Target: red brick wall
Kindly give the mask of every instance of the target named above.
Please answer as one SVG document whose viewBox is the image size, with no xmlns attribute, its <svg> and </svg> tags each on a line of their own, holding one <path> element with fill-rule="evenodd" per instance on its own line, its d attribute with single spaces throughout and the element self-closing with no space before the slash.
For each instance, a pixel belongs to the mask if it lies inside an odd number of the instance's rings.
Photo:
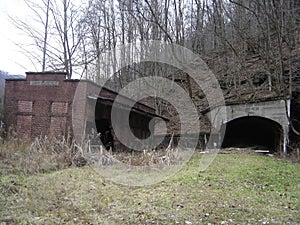
<svg viewBox="0 0 300 225">
<path fill-rule="evenodd" d="M 79 81 L 75 81 L 65 80 L 65 73 L 27 73 L 26 80 L 7 80 L 5 90 L 5 117 L 7 125 L 15 129 L 20 137 L 33 138 L 46 135 L 60 135 L 67 132 L 69 128 L 72 128 L 72 105 L 73 97 Z"/>
<path fill-rule="evenodd" d="M 53 136 L 61 136 L 65 134 L 67 130 L 66 117 L 51 117 L 50 124 L 50 135 Z"/>
<path fill-rule="evenodd" d="M 20 138 L 30 138 L 32 122 L 32 116 L 30 115 L 18 115 L 17 118 L 17 128 L 18 134 Z"/>
<path fill-rule="evenodd" d="M 65 134 L 71 130 L 75 136 L 76 140 L 82 140 L 84 134 L 87 128 L 87 124 L 95 125 L 95 115 L 96 99 L 99 94 L 103 97 L 111 100 L 115 99 L 117 93 L 107 89 L 103 89 L 90 82 L 80 82 L 77 80 L 65 80 L 65 73 L 45 73 L 27 73 L 26 79 L 20 80 L 7 80 L 5 88 L 5 114 L 6 124 L 14 129 L 20 137 L 32 139 L 42 136 L 60 136 Z M 134 132 L 138 137 L 145 137 L 148 132 L 148 119 L 143 118 L 143 116 L 135 114 L 131 119 Z M 148 112 L 154 113 L 154 109 L 142 104 L 136 104 L 135 107 Z M 98 106 L 97 113 L 106 119 L 110 120 L 110 114 L 106 115 L 99 113 L 104 109 Z M 128 105 L 132 100 L 125 97 L 121 97 L 121 104 Z M 120 115 L 120 121 L 118 129 L 122 131 L 122 115 Z M 76 101 L 72 102 L 75 96 Z M 92 95 L 92 99 L 87 97 Z M 75 130 L 71 125 L 75 125 Z M 122 132 L 126 137 L 126 132 Z"/>
<path fill-rule="evenodd" d="M 51 113 L 54 114 L 64 114 L 68 112 L 68 103 L 66 102 L 52 102 L 51 109 Z"/>
<path fill-rule="evenodd" d="M 18 111 L 21 112 L 26 112 L 31 113 L 32 111 L 32 101 L 25 101 L 19 100 L 18 103 Z"/>
</svg>

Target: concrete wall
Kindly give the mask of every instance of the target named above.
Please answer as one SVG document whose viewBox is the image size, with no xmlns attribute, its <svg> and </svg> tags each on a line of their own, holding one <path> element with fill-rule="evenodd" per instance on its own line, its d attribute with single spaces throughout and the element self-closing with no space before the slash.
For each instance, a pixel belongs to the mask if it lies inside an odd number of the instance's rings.
<svg viewBox="0 0 300 225">
<path fill-rule="evenodd" d="M 298 87 L 298 90 L 293 92 L 291 103 L 291 118 L 293 129 L 290 130 L 290 141 L 291 146 L 293 149 L 296 148 L 300 149 L 300 134 L 299 136 L 297 132 L 299 132 L 300 130 L 300 84 Z"/>
<path fill-rule="evenodd" d="M 244 104 L 235 104 L 217 107 L 206 113 L 211 121 L 212 125 L 221 124 L 225 124 L 228 122 L 238 118 L 256 116 L 266 118 L 274 121 L 278 123 L 282 126 L 284 138 L 284 143 L 282 143 L 283 151 L 286 152 L 286 146 L 288 139 L 289 122 L 287 117 L 286 112 L 290 113 L 290 100 L 275 100 L 269 101 L 250 103 Z M 215 129 L 219 130 L 220 128 Z"/>
</svg>

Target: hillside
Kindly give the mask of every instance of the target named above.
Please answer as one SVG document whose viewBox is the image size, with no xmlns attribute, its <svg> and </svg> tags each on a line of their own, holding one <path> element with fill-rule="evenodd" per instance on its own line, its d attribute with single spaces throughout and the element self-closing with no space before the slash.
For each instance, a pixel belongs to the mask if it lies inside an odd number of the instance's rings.
<svg viewBox="0 0 300 225">
<path fill-rule="evenodd" d="M 231 54 L 231 50 L 220 48 L 205 54 L 202 58 L 207 64 L 217 79 L 222 90 L 224 97 L 226 103 L 239 103 L 244 104 L 248 102 L 253 102 L 269 100 L 280 98 L 289 98 L 293 100 L 295 96 L 290 95 L 292 91 L 299 90 L 300 68 L 300 38 L 292 50 L 288 52 L 288 47 L 284 46 L 282 50 L 282 62 L 277 61 L 275 56 L 273 61 L 266 65 L 266 60 L 264 57 L 264 52 L 245 52 L 242 59 L 237 60 L 235 56 Z M 173 80 L 179 85 L 185 89 L 187 93 L 191 92 L 191 97 L 199 112 L 200 126 L 201 132 L 209 133 L 210 129 L 210 123 L 207 118 L 203 117 L 200 112 L 209 106 L 207 100 L 206 95 L 191 77 L 183 72 L 178 70 L 175 75 L 169 75 L 168 78 Z M 166 107 L 162 106 L 161 113 L 170 119 L 169 126 L 172 131 L 176 133 L 180 132 L 178 116 L 176 110 L 166 103 Z M 278 63 L 282 63 L 282 72 L 278 71 Z M 275 48 L 279 47 L 274 43 Z"/>
</svg>

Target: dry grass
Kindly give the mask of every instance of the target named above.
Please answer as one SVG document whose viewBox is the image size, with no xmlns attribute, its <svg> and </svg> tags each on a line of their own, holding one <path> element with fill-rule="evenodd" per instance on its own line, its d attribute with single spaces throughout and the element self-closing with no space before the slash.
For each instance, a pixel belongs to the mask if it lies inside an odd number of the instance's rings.
<svg viewBox="0 0 300 225">
<path fill-rule="evenodd" d="M 45 174 L 25 176 L 16 175 L 0 176 L 0 223 L 13 224 L 161 224 L 296 224 L 300 221 L 299 188 L 300 176 L 299 172 L 300 168 L 298 164 L 294 164 L 272 157 L 241 154 L 220 154 L 206 172 L 199 173 L 198 169 L 201 156 L 196 154 L 189 163 L 178 173 L 172 177 L 156 185 L 140 187 L 134 187 L 118 185 L 104 179 L 101 174 L 97 173 L 90 167 L 70 168 Z"/>
<path fill-rule="evenodd" d="M 89 140 L 85 141 L 82 145 L 79 146 L 75 144 L 75 146 L 77 149 L 77 156 L 84 159 L 83 161 L 88 164 L 92 166 L 102 167 L 104 166 L 116 164 L 120 162 L 132 166 L 163 166 L 167 165 L 167 166 L 179 164 L 185 156 L 184 154 L 180 154 L 178 148 L 174 148 L 172 144 L 173 142 L 173 135 L 166 149 L 152 149 L 141 151 L 112 151 L 111 149 L 107 151 L 103 146 L 99 145 L 95 145 L 93 146 Z"/>
<path fill-rule="evenodd" d="M 130 152 L 124 152 L 112 153 L 112 156 L 119 161 L 120 161 L 128 165 L 137 166 L 149 166 L 168 165 L 168 166 L 177 164 L 180 160 L 179 154 L 178 153 L 178 149 L 161 149 L 157 150 L 151 150 L 139 152 L 132 151 Z"/>
<path fill-rule="evenodd" d="M 11 138 L 2 142 L 0 145 L 0 172 L 3 174 L 29 174 L 42 173 L 60 169 L 65 168 L 72 165 L 74 159 L 75 153 L 74 143 L 69 139 L 61 138 L 63 139 L 50 139 L 45 137 L 36 139 L 31 143 L 22 141 L 18 139 Z"/>
<path fill-rule="evenodd" d="M 279 158 L 250 154 L 245 151 L 231 149 L 224 154 L 219 154 L 211 166 L 206 171 L 199 173 L 199 165 L 201 158 L 201 154 L 195 154 L 187 165 L 177 174 L 161 182 L 150 186 L 134 187 L 116 184 L 103 177 L 99 171 L 89 166 L 79 168 L 71 167 L 79 159 L 91 156 L 91 147 L 87 142 L 82 146 L 75 145 L 72 141 L 65 139 L 59 140 L 45 138 L 35 140 L 32 144 L 21 142 L 16 139 L 7 141 L 0 145 L 0 224 L 170 224 L 297 224 L 300 220 L 300 185 L 300 165 Z M 134 165 L 151 165 L 167 162 L 158 160 L 168 157 L 172 158 L 178 154 L 172 150 L 164 151 L 142 152 L 137 154 L 127 153 L 118 154 L 104 151 L 100 149 L 102 159 L 108 154 L 112 154 L 127 163 Z M 111 168 L 108 164 L 107 171 Z"/>
<path fill-rule="evenodd" d="M 0 145 L 0 172 L 3 174 L 21 174 L 25 175 L 48 172 L 65 168 L 72 166 L 83 166 L 87 164 L 91 166 L 96 166 L 100 167 L 115 164 L 117 160 L 128 165 L 137 166 L 168 165 L 177 164 L 180 159 L 180 157 L 177 151 L 170 147 L 163 150 L 154 150 L 139 152 L 114 152 L 105 150 L 102 146 L 92 146 L 89 140 L 85 141 L 83 144 L 79 145 L 69 138 L 64 138 L 58 139 L 45 137 L 43 138 L 36 138 L 32 143 L 26 142 L 16 138 L 10 138 L 4 141 Z"/>
</svg>

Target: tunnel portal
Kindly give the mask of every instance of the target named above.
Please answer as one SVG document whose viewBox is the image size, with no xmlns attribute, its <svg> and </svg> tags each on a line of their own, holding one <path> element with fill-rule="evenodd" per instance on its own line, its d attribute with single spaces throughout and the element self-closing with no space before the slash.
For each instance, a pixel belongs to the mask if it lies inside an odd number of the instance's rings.
<svg viewBox="0 0 300 225">
<path fill-rule="evenodd" d="M 223 148 L 234 147 L 248 147 L 256 149 L 265 150 L 269 150 L 271 153 L 278 152 L 281 150 L 283 143 L 283 130 L 280 124 L 270 119 L 265 118 L 257 116 L 248 116 L 230 120 L 226 125 L 226 129 L 224 139 L 222 145 Z"/>
</svg>

